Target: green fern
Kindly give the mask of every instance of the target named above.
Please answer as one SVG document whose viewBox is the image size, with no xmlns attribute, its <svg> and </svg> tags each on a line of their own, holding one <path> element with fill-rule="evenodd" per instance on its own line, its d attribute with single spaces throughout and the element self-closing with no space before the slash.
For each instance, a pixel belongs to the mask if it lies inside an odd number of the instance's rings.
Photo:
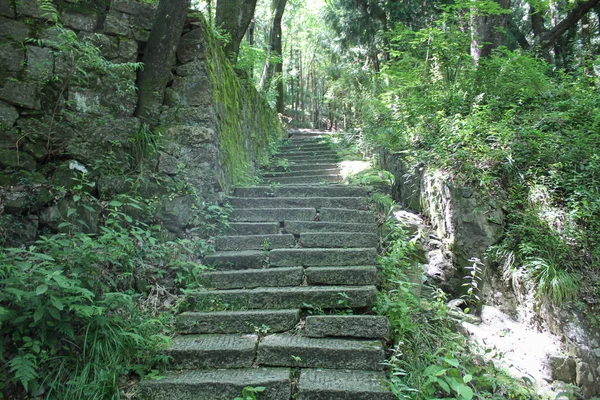
<svg viewBox="0 0 600 400">
<path fill-rule="evenodd" d="M 28 390 L 30 384 L 34 381 L 39 377 L 37 369 L 36 357 L 31 354 L 19 354 L 7 362 L 13 375 L 15 380 L 21 383 L 26 390 Z"/>
</svg>

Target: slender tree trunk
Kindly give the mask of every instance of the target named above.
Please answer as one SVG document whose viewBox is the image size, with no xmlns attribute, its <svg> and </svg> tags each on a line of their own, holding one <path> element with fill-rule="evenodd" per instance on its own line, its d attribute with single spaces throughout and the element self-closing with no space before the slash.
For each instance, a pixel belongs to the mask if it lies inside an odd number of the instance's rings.
<svg viewBox="0 0 600 400">
<path fill-rule="evenodd" d="M 282 77 L 283 67 L 281 60 L 273 62 L 273 56 L 281 58 L 283 56 L 282 47 L 282 20 L 287 0 L 272 0 L 271 7 L 272 17 L 267 58 L 259 87 L 263 90 L 269 87 L 273 78 L 277 79 L 276 84 L 276 90 L 277 94 L 276 101 L 276 109 L 278 113 L 284 113 L 284 89 Z"/>
<path fill-rule="evenodd" d="M 135 115 L 149 121 L 157 117 L 159 108 L 163 102 L 165 89 L 171 75 L 171 70 L 175 62 L 176 50 L 187 15 L 191 0 L 160 0 L 157 10 L 152 30 L 148 40 L 143 58 L 144 68 L 138 79 L 138 100 Z"/>
<path fill-rule="evenodd" d="M 250 23 L 254 16 L 257 0 L 217 0 L 216 7 L 216 14 L 215 21 L 217 27 L 222 29 L 231 36 L 230 41 L 225 45 L 224 50 L 226 54 L 235 65 L 237 61 L 240 45 L 244 37 Z"/>
<path fill-rule="evenodd" d="M 534 39 L 538 45 L 541 41 L 545 31 L 544 22 L 544 18 L 541 11 L 537 10 L 533 5 L 530 5 L 529 12 L 530 21 L 532 26 L 532 30 L 534 37 Z M 551 63 L 552 59 L 548 48 L 540 47 L 540 52 L 542 56 L 546 61 L 546 62 Z"/>
</svg>

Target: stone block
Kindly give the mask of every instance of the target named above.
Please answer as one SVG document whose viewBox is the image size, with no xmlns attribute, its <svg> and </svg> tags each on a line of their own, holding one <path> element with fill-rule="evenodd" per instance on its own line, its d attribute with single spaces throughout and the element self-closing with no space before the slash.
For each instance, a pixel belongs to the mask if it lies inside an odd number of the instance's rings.
<svg viewBox="0 0 600 400">
<path fill-rule="evenodd" d="M 343 266 L 341 267 L 313 267 L 307 268 L 305 272 L 308 285 L 347 285 L 351 286 L 374 285 L 377 283 L 377 267 L 349 266 Z"/>
<path fill-rule="evenodd" d="M 302 186 L 286 186 L 276 187 L 264 186 L 242 187 L 234 189 L 234 195 L 237 197 L 322 197 L 367 197 L 372 190 L 370 187 L 362 187 L 341 185 L 337 186 L 333 185 L 331 186 L 308 187 Z"/>
<path fill-rule="evenodd" d="M 179 76 L 198 76 L 207 79 L 207 74 L 204 61 L 202 60 L 195 59 L 187 63 L 176 67 L 176 74 Z"/>
<path fill-rule="evenodd" d="M 176 320 L 176 325 L 177 331 L 181 334 L 242 333 L 254 333 L 259 329 L 268 329 L 269 332 L 283 332 L 293 329 L 300 321 L 300 309 L 292 309 L 290 310 L 269 310 L 249 311 L 229 312 L 231 311 L 202 313 L 194 312 L 188 312 L 180 314 Z"/>
<path fill-rule="evenodd" d="M 29 35 L 30 30 L 29 26 L 21 22 L 5 18 L 0 16 L 0 36 L 2 37 L 11 39 L 17 42 L 23 42 Z"/>
<path fill-rule="evenodd" d="M 144 399 L 151 400 L 198 400 L 200 394 L 201 398 L 213 400 L 229 400 L 240 397 L 243 389 L 248 386 L 266 388 L 259 395 L 260 400 L 273 400 L 290 399 L 291 393 L 290 370 L 282 368 L 250 368 L 248 369 L 199 371 L 187 371 L 168 374 L 165 379 L 155 380 L 145 380 L 141 382 L 141 389 Z"/>
<path fill-rule="evenodd" d="M 15 17 L 15 13 L 12 2 L 11 0 L 0 0 L 0 16 L 4 16 L 6 17 L 13 18 Z"/>
<path fill-rule="evenodd" d="M 53 73 L 54 69 L 54 56 L 51 49 L 34 46 L 27 46 L 26 56 L 27 58 L 27 67 L 26 69 L 28 76 L 41 81 L 49 80 Z"/>
<path fill-rule="evenodd" d="M 118 53 L 119 57 L 119 61 L 124 62 L 138 62 L 138 45 L 136 40 L 121 37 L 119 40 Z"/>
<path fill-rule="evenodd" d="M 335 339 L 309 338 L 298 336 L 282 334 L 283 335 L 272 335 L 264 337 L 258 345 L 257 360 L 258 365 L 265 366 L 280 366 L 321 368 L 363 370 L 383 370 L 384 354 L 380 341 L 347 340 Z"/>
<path fill-rule="evenodd" d="M 248 289 L 260 287 L 275 287 L 298 286 L 302 284 L 304 274 L 302 267 L 296 268 L 258 269 L 243 270 L 239 271 L 223 271 L 203 273 L 199 278 L 200 282 L 207 288 L 226 289 Z"/>
<path fill-rule="evenodd" d="M 227 228 L 226 228 L 224 233 L 230 235 L 264 235 L 275 234 L 279 233 L 280 227 L 279 222 L 231 222 Z"/>
<path fill-rule="evenodd" d="M 267 253 L 263 251 L 251 250 L 244 251 L 226 251 L 218 252 L 212 255 L 205 256 L 204 260 L 207 265 L 215 266 L 218 270 L 233 270 L 244 269 L 261 268 L 266 264 Z"/>
<path fill-rule="evenodd" d="M 231 206 L 238 209 L 245 208 L 268 208 L 272 209 L 277 208 L 314 208 L 318 210 L 325 207 L 335 207 L 349 209 L 364 208 L 365 204 L 362 198 L 352 197 L 302 197 L 298 198 L 278 197 L 251 197 L 247 198 L 239 197 L 230 197 L 228 200 Z"/>
<path fill-rule="evenodd" d="M 276 248 L 287 248 L 295 246 L 296 242 L 293 235 L 275 234 L 277 235 L 255 235 L 233 236 L 221 236 L 216 238 L 215 248 L 220 251 L 243 250 L 270 250 Z"/>
<path fill-rule="evenodd" d="M 98 24 L 98 19 L 97 15 L 93 14 L 85 15 L 80 13 L 72 12 L 63 12 L 61 15 L 61 21 L 64 26 L 72 28 L 78 31 L 93 32 L 96 28 Z"/>
<path fill-rule="evenodd" d="M 172 364 L 173 368 L 186 369 L 231 368 L 248 368 L 252 365 L 255 354 L 255 349 L 258 338 L 256 335 L 187 335 L 174 338 L 173 345 L 164 352 L 173 359 Z"/>
<path fill-rule="evenodd" d="M 234 209 L 233 213 L 230 216 L 229 220 L 236 222 L 257 222 L 280 221 L 288 220 L 303 221 L 312 221 L 316 215 L 316 209 L 312 208 L 290 208 L 286 209 L 274 208 L 267 208 L 253 209 L 249 208 L 247 209 Z"/>
<path fill-rule="evenodd" d="M 161 209 L 158 215 L 165 225 L 170 231 L 178 233 L 182 232 L 184 228 L 190 225 L 198 209 L 197 201 L 194 196 L 190 195 L 172 197 L 163 199 L 161 206 Z"/>
<path fill-rule="evenodd" d="M 554 355 L 550 355 L 548 358 L 548 366 L 550 370 L 552 380 L 558 380 L 566 383 L 575 384 L 577 379 L 577 364 L 574 358 L 570 356 Z"/>
<path fill-rule="evenodd" d="M 305 326 L 306 336 L 313 337 L 344 337 L 367 338 L 389 338 L 389 322 L 386 317 L 378 316 L 356 315 L 314 315 L 312 316 L 307 316 Z"/>
<path fill-rule="evenodd" d="M 16 44 L 6 43 L 2 43 L 0 46 L 0 70 L 10 72 L 19 72 L 23 70 L 24 66 L 24 53 L 21 47 Z"/>
<path fill-rule="evenodd" d="M 4 102 L 0 101 L 0 128 L 9 129 L 14 125 L 19 116 L 19 114 L 14 107 Z"/>
<path fill-rule="evenodd" d="M 50 2 L 46 2 L 43 8 L 39 0 L 20 0 L 15 3 L 16 5 L 16 13 L 21 16 L 32 17 L 32 18 L 41 19 L 49 21 L 52 20 L 52 15 L 57 13 L 55 6 Z"/>
<path fill-rule="evenodd" d="M 160 118 L 162 123 L 169 125 L 186 125 L 200 127 L 215 126 L 216 120 L 214 110 L 212 105 L 205 105 L 207 106 L 191 107 L 185 107 L 169 108 L 161 114 Z"/>
<path fill-rule="evenodd" d="M 133 16 L 133 25 L 143 28 L 145 30 L 151 30 L 154 19 L 154 15 L 156 10 L 156 3 L 151 3 L 143 1 L 129 0 L 112 0 L 110 6 L 111 11 L 115 10 Z"/>
<path fill-rule="evenodd" d="M 377 227 L 373 224 L 346 223 L 332 222 L 324 222 L 302 221 L 290 219 L 286 219 L 284 222 L 284 231 L 295 235 L 299 235 L 306 232 L 356 232 L 377 233 Z"/>
<path fill-rule="evenodd" d="M 333 233 L 323 232 L 313 232 L 311 233 L 302 233 L 300 236 L 300 243 L 302 247 L 313 248 L 357 248 L 376 247 L 379 241 L 377 235 L 373 233 L 347 232 L 337 232 Z"/>
<path fill-rule="evenodd" d="M 350 210 L 346 209 L 332 208 L 321 208 L 320 211 L 319 221 L 338 222 L 343 222 L 373 224 L 376 222 L 375 217 L 371 211 Z M 362 205 L 365 204 L 363 199 Z"/>
<path fill-rule="evenodd" d="M 52 206 L 42 210 L 39 214 L 40 222 L 40 226 L 48 228 L 54 231 L 67 232 L 73 229 L 78 230 L 84 233 L 97 233 L 98 229 L 98 224 L 101 211 L 100 205 L 91 199 L 83 198 L 77 203 L 67 198 L 60 201 L 56 206 Z M 65 221 L 71 224 L 73 228 L 65 227 L 59 228 L 59 225 Z M 74 209 L 75 213 L 69 215 L 69 209 Z"/>
<path fill-rule="evenodd" d="M 172 86 L 166 90 L 165 97 L 165 104 L 172 107 L 175 106 L 191 106 L 212 105 L 212 92 L 210 89 L 210 84 L 207 77 L 193 76 L 175 77 L 175 79 Z"/>
<path fill-rule="evenodd" d="M 89 42 L 98 48 L 103 56 L 108 60 L 113 60 L 119 57 L 119 38 L 102 34 L 94 34 L 87 32 L 80 32 L 78 35 L 79 40 Z"/>
<path fill-rule="evenodd" d="M 16 149 L 6 149 L 0 148 L 0 166 L 4 168 L 15 168 L 29 170 L 34 170 L 36 167 L 36 162 L 34 158 L 30 155 Z"/>
<path fill-rule="evenodd" d="M 316 249 L 303 248 L 299 249 L 274 249 L 269 252 L 269 261 L 271 265 L 284 267 L 287 266 L 330 266 L 375 265 L 377 258 L 377 252 L 375 248 L 328 249 Z"/>
<path fill-rule="evenodd" d="M 339 370 L 325 369 L 302 369 L 300 374 L 299 387 L 299 400 L 349 400 L 354 399 L 359 400 L 392 400 L 397 398 L 391 391 L 385 373 L 381 372 L 371 371 Z"/>
<path fill-rule="evenodd" d="M 70 87 L 68 97 L 71 104 L 71 108 L 75 111 L 82 113 L 100 115 L 111 114 L 118 117 L 131 117 L 134 113 L 137 100 L 137 95 L 133 92 L 128 92 L 124 90 L 118 90 L 109 82 L 103 82 L 101 88 L 96 89 L 92 89 L 77 87 Z"/>
<path fill-rule="evenodd" d="M 116 35 L 130 37 L 132 36 L 132 32 L 130 27 L 132 24 L 132 18 L 127 14 L 111 9 L 108 13 L 105 19 L 104 26 L 104 33 L 110 35 Z"/>
<path fill-rule="evenodd" d="M 343 181 L 342 177 L 336 174 L 334 175 L 327 175 L 305 176 L 281 177 L 265 179 L 265 182 L 269 184 L 294 185 L 318 185 L 330 183 L 339 183 Z"/>
<path fill-rule="evenodd" d="M 33 82 L 21 82 L 10 80 L 6 80 L 0 90 L 0 100 L 4 100 L 6 102 L 23 108 L 32 109 L 40 109 L 41 107 L 39 91 L 39 86 Z"/>
<path fill-rule="evenodd" d="M 183 35 L 180 40 L 177 51 L 177 58 L 180 63 L 185 64 L 196 59 L 205 59 L 205 51 L 203 42 L 204 40 L 204 32 L 202 28 L 197 28 L 190 31 Z"/>
</svg>

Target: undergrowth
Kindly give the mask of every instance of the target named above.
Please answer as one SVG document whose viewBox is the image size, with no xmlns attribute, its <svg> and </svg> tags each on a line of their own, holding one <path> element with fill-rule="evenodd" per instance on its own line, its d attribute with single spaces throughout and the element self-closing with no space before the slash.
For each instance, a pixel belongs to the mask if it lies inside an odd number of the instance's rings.
<svg viewBox="0 0 600 400">
<path fill-rule="evenodd" d="M 389 361 L 392 372 L 392 390 L 399 399 L 429 399 L 450 398 L 466 400 L 475 399 L 537 399 L 533 390 L 524 383 L 514 379 L 484 360 L 485 351 L 480 351 L 454 330 L 456 322 L 449 316 L 445 295 L 442 291 L 424 284 L 423 274 L 413 244 L 400 226 L 390 223 L 384 231 L 390 232 L 384 240 L 384 255 L 379 258 L 385 277 L 384 290 L 379 293 L 378 312 L 389 317 L 393 344 L 393 353 Z"/>
</svg>

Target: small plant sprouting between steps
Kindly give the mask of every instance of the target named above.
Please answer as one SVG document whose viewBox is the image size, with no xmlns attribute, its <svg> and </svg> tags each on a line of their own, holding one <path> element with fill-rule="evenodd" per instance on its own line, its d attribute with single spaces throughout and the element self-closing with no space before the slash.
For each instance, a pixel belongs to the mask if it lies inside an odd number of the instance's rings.
<svg viewBox="0 0 600 400">
<path fill-rule="evenodd" d="M 246 386 L 242 391 L 242 395 L 241 397 L 237 397 L 233 400 L 257 400 L 257 398 L 256 394 L 264 392 L 267 389 L 264 387 L 259 386 L 259 387 Z"/>
</svg>

